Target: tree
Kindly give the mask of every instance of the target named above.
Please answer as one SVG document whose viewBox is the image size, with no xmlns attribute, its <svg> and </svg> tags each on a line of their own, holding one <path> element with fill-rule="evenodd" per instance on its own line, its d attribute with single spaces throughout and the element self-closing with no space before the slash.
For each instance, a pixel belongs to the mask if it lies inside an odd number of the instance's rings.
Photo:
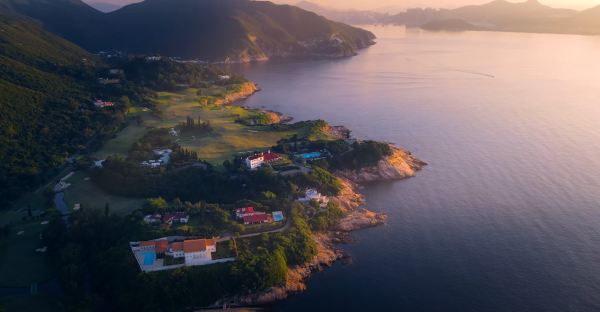
<svg viewBox="0 0 600 312">
<path fill-rule="evenodd" d="M 55 192 L 54 191 L 52 187 L 48 187 L 43 191 L 43 195 L 45 199 L 45 200 L 44 204 L 47 209 L 51 208 L 54 203 Z"/>
<path fill-rule="evenodd" d="M 31 219 L 32 215 L 31 206 L 32 205 L 28 204 L 28 217 L 30 217 Z"/>
<path fill-rule="evenodd" d="M 107 218 L 108 217 L 110 212 L 109 202 L 107 199 L 105 205 L 104 214 Z"/>
<path fill-rule="evenodd" d="M 157 197 L 159 198 L 150 198 L 146 200 L 142 207 L 145 214 L 149 214 L 162 211 L 166 211 L 168 207 L 167 202 L 161 197 Z"/>
<path fill-rule="evenodd" d="M 261 192 L 261 197 L 264 199 L 268 200 L 275 199 L 277 195 L 270 191 L 264 191 L 266 192 Z"/>
</svg>

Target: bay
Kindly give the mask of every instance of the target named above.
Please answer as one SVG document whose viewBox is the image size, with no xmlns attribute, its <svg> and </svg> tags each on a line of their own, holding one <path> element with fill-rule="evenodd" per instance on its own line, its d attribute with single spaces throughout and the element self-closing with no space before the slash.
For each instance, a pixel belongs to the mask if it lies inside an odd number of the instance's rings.
<svg viewBox="0 0 600 312">
<path fill-rule="evenodd" d="M 345 267 L 338 263 L 307 281 L 307 291 L 269 307 L 274 311 L 377 311 L 600 311 L 600 126 L 600 37 L 486 32 L 435 33 L 401 27 L 367 27 L 378 37 L 376 45 L 360 51 L 358 56 L 344 59 L 276 59 L 272 61 L 230 66 L 264 88 L 242 105 L 279 111 L 298 120 L 323 119 L 334 125 L 346 125 L 357 138 L 382 140 L 402 146 L 430 164 L 414 178 L 400 181 L 369 183 L 362 192 L 367 198 L 366 209 L 388 213 L 388 226 L 354 232 L 360 243 L 341 246 L 357 260 Z"/>
</svg>

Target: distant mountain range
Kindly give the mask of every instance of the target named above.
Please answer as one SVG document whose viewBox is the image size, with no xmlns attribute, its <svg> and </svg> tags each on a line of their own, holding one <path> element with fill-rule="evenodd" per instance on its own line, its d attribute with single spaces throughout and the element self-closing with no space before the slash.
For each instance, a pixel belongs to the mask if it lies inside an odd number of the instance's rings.
<svg viewBox="0 0 600 312">
<path fill-rule="evenodd" d="M 384 22 L 388 20 L 390 15 L 386 11 L 376 10 L 347 10 L 325 7 L 313 2 L 306 1 L 302 1 L 295 4 L 296 6 L 308 11 L 310 11 L 329 19 L 340 22 L 354 24 L 367 24 Z"/>
<path fill-rule="evenodd" d="M 156 54 L 225 62 L 242 62 L 267 59 L 272 56 L 306 54 L 334 56 L 356 55 L 356 50 L 373 44 L 374 35 L 368 31 L 333 21 L 293 6 L 275 4 L 263 1 L 231 0 L 149 0 L 129 5 L 109 13 L 102 13 L 79 0 L 0 0 L 0 13 L 13 14 L 30 18 L 46 29 L 90 51 L 117 49 L 139 54 Z"/>
<path fill-rule="evenodd" d="M 121 8 L 123 6 L 110 3 L 100 2 L 91 2 L 93 3 L 88 3 L 88 5 L 98 10 L 99 11 L 106 13 L 110 12 L 115 11 Z"/>
<path fill-rule="evenodd" d="M 451 10 L 445 9 L 436 10 L 429 8 L 424 9 L 414 8 L 390 17 L 389 23 L 400 23 L 412 26 L 422 26 L 431 22 L 452 19 L 452 22 L 444 23 L 434 23 L 425 28 L 433 27 L 438 28 L 444 26 L 458 26 L 457 20 L 462 20 L 476 26 L 480 30 L 526 32 L 558 33 L 575 34 L 600 34 L 600 6 L 580 12 L 569 9 L 553 8 L 543 4 L 536 0 L 530 0 L 519 3 L 514 3 L 503 0 L 496 0 L 486 4 L 466 6 Z M 461 23 L 465 28 L 467 24 Z"/>
</svg>

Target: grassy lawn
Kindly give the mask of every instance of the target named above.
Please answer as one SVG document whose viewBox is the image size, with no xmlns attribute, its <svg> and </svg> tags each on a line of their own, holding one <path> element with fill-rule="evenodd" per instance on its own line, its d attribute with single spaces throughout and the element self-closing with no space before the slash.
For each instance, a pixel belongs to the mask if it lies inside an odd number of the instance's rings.
<svg viewBox="0 0 600 312">
<path fill-rule="evenodd" d="M 240 233 L 241 235 L 250 234 L 275 230 L 284 226 L 285 224 L 284 222 L 280 221 L 281 222 L 266 223 L 262 224 L 246 225 L 244 231 Z"/>
<path fill-rule="evenodd" d="M 153 125 L 163 121 L 151 114 L 151 111 L 145 108 L 135 106 L 137 107 L 131 107 L 127 117 L 129 117 L 141 115 L 144 120 L 144 125 L 138 125 L 137 121 L 131 121 L 130 124 L 121 131 L 117 133 L 117 137 L 109 140 L 105 144 L 101 149 L 93 153 L 94 156 L 101 159 L 117 154 L 123 156 L 127 155 L 132 143 L 140 139 L 145 134 L 149 131 L 145 128 L 148 126 Z"/>
<path fill-rule="evenodd" d="M 0 298 L 0 307 L 4 308 L 8 312 L 60 312 L 64 311 L 63 305 L 55 298 L 43 293 L 39 293 L 35 295 L 30 295 L 26 294 L 22 295 L 17 295 Z"/>
<path fill-rule="evenodd" d="M 34 250 L 43 247 L 40 237 L 41 232 L 47 226 L 40 223 L 46 219 L 38 219 L 22 221 L 22 217 L 27 215 L 27 213 L 16 213 L 13 211 L 2 211 L 0 214 L 1 226 L 11 221 L 17 224 L 11 230 L 8 237 L 2 236 L 2 244 L 0 247 L 0 287 L 24 287 L 29 286 L 32 280 L 36 280 L 39 284 L 45 282 L 55 277 L 56 273 L 54 269 L 50 264 L 45 254 Z M 21 235 L 17 234 L 22 231 Z"/>
<path fill-rule="evenodd" d="M 109 194 L 96 186 L 89 180 L 85 180 L 89 175 L 85 172 L 80 170 L 74 172 L 76 173 L 64 182 L 72 184 L 62 191 L 65 193 L 64 199 L 70 211 L 73 211 L 74 204 L 82 204 L 84 209 L 93 208 L 98 208 L 103 209 L 107 199 L 109 201 L 111 213 L 115 213 L 122 216 L 126 215 L 140 208 L 145 201 L 145 198 L 134 198 L 122 197 Z"/>
<path fill-rule="evenodd" d="M 184 225 L 189 226 L 196 228 L 203 226 L 214 226 L 214 222 L 213 221 L 208 214 L 204 216 L 206 217 L 205 218 L 204 223 L 201 219 L 201 217 L 198 213 L 197 215 L 190 216 L 188 223 L 173 223 L 173 224 L 172 228 L 176 228 Z"/>
<path fill-rule="evenodd" d="M 199 157 L 210 162 L 215 165 L 221 165 L 224 160 L 232 158 L 244 152 L 259 150 L 267 150 L 283 137 L 291 137 L 295 132 L 300 136 L 306 135 L 312 125 L 308 123 L 304 127 L 288 132 L 277 132 L 267 126 L 256 126 L 250 127 L 234 122 L 239 117 L 250 117 L 260 114 L 257 110 L 246 109 L 238 106 L 227 106 L 201 105 L 197 102 L 201 99 L 189 90 L 176 93 L 159 92 L 159 102 L 165 106 L 166 121 L 154 125 L 158 127 L 167 127 L 176 125 L 188 116 L 208 121 L 214 129 L 213 133 L 193 132 L 187 132 L 171 138 L 183 147 L 197 152 Z"/>
<path fill-rule="evenodd" d="M 289 138 L 296 132 L 300 138 L 309 133 L 312 123 L 306 123 L 301 128 L 286 132 L 278 132 L 268 126 L 245 126 L 235 122 L 235 119 L 256 116 L 260 115 L 260 111 L 234 106 L 200 105 L 202 98 L 215 95 L 225 91 L 225 87 L 215 87 L 208 89 L 203 89 L 203 96 L 196 96 L 196 89 L 191 89 L 175 92 L 159 92 L 157 101 L 164 111 L 166 119 L 162 121 L 153 116 L 150 111 L 145 111 L 139 107 L 132 107 L 128 116 L 142 115 L 146 124 L 141 126 L 134 121 L 114 138 L 108 141 L 102 149 L 93 154 L 101 158 L 115 154 L 126 155 L 131 144 L 147 133 L 146 126 L 151 125 L 157 127 L 171 127 L 177 125 L 181 121 L 185 121 L 188 116 L 197 120 L 199 118 L 203 121 L 209 121 L 214 131 L 210 133 L 197 131 L 182 133 L 177 136 L 169 135 L 170 139 L 185 148 L 197 152 L 199 158 L 208 161 L 219 168 L 224 160 L 232 158 L 242 153 L 258 150 L 266 151 L 283 137 Z M 319 134 L 317 139 L 332 139 L 326 134 Z"/>
</svg>

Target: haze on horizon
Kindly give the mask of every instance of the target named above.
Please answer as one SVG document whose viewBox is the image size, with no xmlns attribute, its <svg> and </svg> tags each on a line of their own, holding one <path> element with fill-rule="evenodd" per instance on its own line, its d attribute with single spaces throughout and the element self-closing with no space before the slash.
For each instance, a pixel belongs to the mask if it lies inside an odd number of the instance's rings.
<svg viewBox="0 0 600 312">
<path fill-rule="evenodd" d="M 493 0 L 367 0 L 306 0 L 323 6 L 332 7 L 338 9 L 376 10 L 385 7 L 398 7 L 403 9 L 409 7 L 424 7 L 447 8 L 454 8 L 466 5 L 474 5 L 485 4 Z M 567 8 L 579 10 L 583 10 L 600 5 L 600 0 L 538 0 L 539 2 L 553 7 L 562 8 Z M 138 0 L 82 0 L 87 3 L 100 2 L 122 5 L 125 5 L 142 1 Z M 271 0 L 272 2 L 280 4 L 294 4 L 303 0 Z M 523 2 L 527 0 L 514 1 L 516 0 L 508 0 L 511 2 Z"/>
</svg>

